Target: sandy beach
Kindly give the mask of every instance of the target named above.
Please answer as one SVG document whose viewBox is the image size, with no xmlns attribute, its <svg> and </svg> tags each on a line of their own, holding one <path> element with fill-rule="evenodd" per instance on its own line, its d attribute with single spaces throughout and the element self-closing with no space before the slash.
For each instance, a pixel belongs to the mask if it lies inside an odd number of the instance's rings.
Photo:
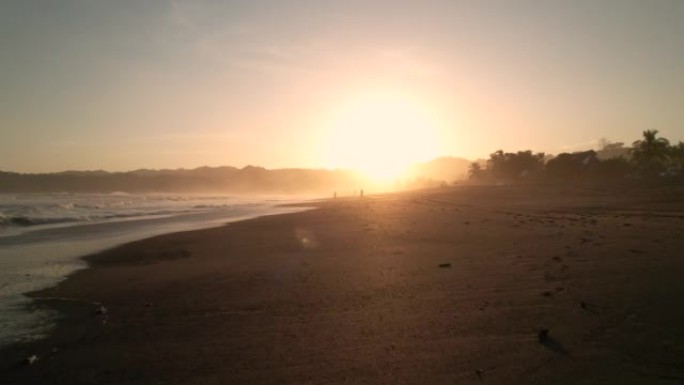
<svg viewBox="0 0 684 385">
<path fill-rule="evenodd" d="M 37 306 L 57 309 L 63 318 L 52 335 L 43 341 L 2 351 L 1 384 L 615 384 L 684 384 L 684 198 L 684 186 L 645 188 L 634 185 L 531 185 L 527 186 L 467 186 L 321 202 L 315 211 L 264 217 L 211 229 L 170 234 L 128 244 L 86 259 L 92 267 L 78 272 L 54 288 L 33 294 Z"/>
</svg>

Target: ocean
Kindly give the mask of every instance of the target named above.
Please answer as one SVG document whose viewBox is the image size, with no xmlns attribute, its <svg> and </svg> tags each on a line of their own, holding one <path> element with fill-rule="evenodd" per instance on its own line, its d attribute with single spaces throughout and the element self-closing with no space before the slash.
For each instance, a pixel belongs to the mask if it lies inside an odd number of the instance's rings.
<svg viewBox="0 0 684 385">
<path fill-rule="evenodd" d="M 257 217 L 306 210 L 301 207 L 278 207 L 283 204 L 305 202 L 309 198 L 258 197 L 207 195 L 152 194 L 77 194 L 61 193 L 57 194 L 0 194 L 0 348 L 13 343 L 40 338 L 50 331 L 56 316 L 46 311 L 33 309 L 26 293 L 53 286 L 75 271 L 87 267 L 81 257 L 125 243 L 166 233 L 220 226 L 226 223 Z"/>
</svg>

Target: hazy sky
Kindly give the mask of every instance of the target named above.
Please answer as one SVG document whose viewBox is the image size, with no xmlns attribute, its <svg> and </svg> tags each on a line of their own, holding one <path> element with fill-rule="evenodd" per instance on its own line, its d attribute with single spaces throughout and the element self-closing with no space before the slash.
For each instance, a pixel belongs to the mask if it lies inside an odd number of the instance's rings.
<svg viewBox="0 0 684 385">
<path fill-rule="evenodd" d="M 673 141 L 684 139 L 684 1 L 672 0 L 400 1 L 396 0 L 358 1 L 58 1 L 4 0 L 0 2 L 0 170 L 30 172 L 84 169 L 119 170 L 253 164 L 272 168 L 345 166 L 344 154 L 355 155 L 354 138 L 337 141 L 339 130 L 350 130 L 380 148 L 393 146 L 386 127 L 373 136 L 371 123 L 356 131 L 340 125 L 362 121 L 366 95 L 384 95 L 387 109 L 417 110 L 415 123 L 439 141 L 437 146 L 414 141 L 415 146 L 430 146 L 430 154 L 478 158 L 495 151 L 531 149 L 553 153 L 590 147 L 601 137 L 632 143 L 644 129 L 656 129 Z M 340 146 L 336 165 L 326 157 L 332 143 Z M 395 120 L 375 116 L 371 122 L 394 124 Z"/>
</svg>

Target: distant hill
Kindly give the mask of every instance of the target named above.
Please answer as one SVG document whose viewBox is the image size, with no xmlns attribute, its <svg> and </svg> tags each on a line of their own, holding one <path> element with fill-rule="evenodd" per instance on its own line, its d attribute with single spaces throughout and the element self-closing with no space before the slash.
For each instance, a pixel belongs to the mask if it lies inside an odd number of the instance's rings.
<svg viewBox="0 0 684 385">
<path fill-rule="evenodd" d="M 233 167 L 203 167 L 190 170 L 181 169 L 175 170 L 137 170 L 128 172 L 72 171 L 43 174 L 23 174 L 8 172 L 0 172 L 0 192 L 9 193 L 36 192 L 87 192 L 100 193 L 123 192 L 136 193 L 159 192 L 209 192 L 290 194 L 323 193 L 330 194 L 337 189 L 352 190 L 362 188 L 370 183 L 357 174 L 350 171 L 337 170 L 289 169 L 268 170 L 262 167 L 248 166 L 241 169 Z"/>
<path fill-rule="evenodd" d="M 336 191 L 342 195 L 348 195 L 363 188 L 368 192 L 375 192 L 388 189 L 388 185 L 398 186 L 394 184 L 381 185 L 351 170 L 299 169 L 275 169 L 271 170 L 255 166 L 247 166 L 243 168 L 224 166 L 222 167 L 203 167 L 192 169 L 164 169 L 160 170 L 140 169 L 126 172 L 88 171 L 67 171 L 54 173 L 28 174 L 0 171 L 0 193 L 57 192 L 105 193 L 118 192 L 138 193 L 167 192 L 192 193 L 209 192 L 257 194 L 308 194 L 313 193 L 332 194 Z M 441 157 L 428 162 L 414 165 L 410 170 L 408 178 L 450 183 L 465 177 L 470 162 L 462 158 L 448 157 Z"/>
<path fill-rule="evenodd" d="M 409 171 L 409 178 L 420 178 L 429 179 L 442 182 L 451 183 L 455 181 L 467 179 L 468 169 L 471 161 L 462 158 L 454 157 L 440 157 L 424 163 L 419 163 L 412 166 Z"/>
</svg>

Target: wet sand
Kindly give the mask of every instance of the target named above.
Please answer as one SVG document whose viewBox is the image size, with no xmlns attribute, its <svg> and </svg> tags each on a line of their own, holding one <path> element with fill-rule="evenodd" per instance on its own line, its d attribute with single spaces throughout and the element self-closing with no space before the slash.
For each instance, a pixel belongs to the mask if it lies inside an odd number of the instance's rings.
<svg viewBox="0 0 684 385">
<path fill-rule="evenodd" d="M 684 382 L 684 186 L 665 186 L 647 189 L 632 185 L 597 186 L 470 186 L 325 202 L 313 211 L 260 218 L 212 229 L 165 235 L 125 245 L 87 258 L 92 267 L 79 272 L 55 288 L 36 293 L 37 305 L 58 309 L 64 318 L 50 338 L 3 352 L 0 383 L 127 384 L 591 384 L 671 384 Z M 37 360 L 29 365 L 25 359 L 35 354 Z"/>
</svg>

